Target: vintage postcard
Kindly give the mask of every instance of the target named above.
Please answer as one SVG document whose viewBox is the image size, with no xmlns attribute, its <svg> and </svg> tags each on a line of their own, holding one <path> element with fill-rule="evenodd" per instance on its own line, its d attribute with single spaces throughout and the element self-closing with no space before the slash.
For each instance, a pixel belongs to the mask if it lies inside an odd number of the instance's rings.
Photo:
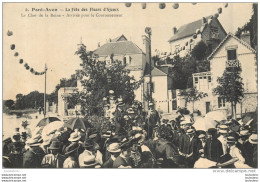
<svg viewBox="0 0 260 182">
<path fill-rule="evenodd" d="M 2 7 L 3 14 L 2 21 L 3 82 L 2 129 L 2 169 L 6 171 L 1 180 L 28 180 L 23 169 L 35 169 L 50 168 L 55 172 L 54 168 L 103 168 L 148 169 L 152 168 L 183 169 L 206 169 L 218 177 L 217 170 L 226 173 L 238 171 L 244 180 L 255 180 L 258 164 L 258 56 L 258 4 L 253 2 L 235 3 L 164 2 L 82 3 L 35 3 L 31 2 L 23 3 L 3 2 Z M 19 169 L 23 172 L 9 173 L 13 169 Z"/>
</svg>

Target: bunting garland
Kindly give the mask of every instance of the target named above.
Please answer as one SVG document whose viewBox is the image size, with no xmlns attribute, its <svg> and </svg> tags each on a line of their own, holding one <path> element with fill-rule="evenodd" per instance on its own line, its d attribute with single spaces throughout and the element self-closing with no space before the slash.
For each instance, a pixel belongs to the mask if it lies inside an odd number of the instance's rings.
<svg viewBox="0 0 260 182">
<path fill-rule="evenodd" d="M 29 63 L 25 63 L 24 62 L 24 61 L 23 59 L 19 59 L 19 62 L 20 64 L 24 64 L 25 69 L 30 71 L 32 74 L 37 75 L 44 75 L 46 73 L 47 69 L 47 68 L 43 71 L 42 72 L 38 72 L 34 70 L 35 69 L 31 67 L 27 64 Z M 11 50 L 15 50 L 16 46 L 15 44 L 11 44 L 10 47 Z M 12 36 L 13 34 L 13 32 L 8 30 L 7 35 L 8 36 Z M 19 55 L 18 51 L 17 53 L 16 51 L 14 54 L 15 57 L 18 57 Z"/>
</svg>

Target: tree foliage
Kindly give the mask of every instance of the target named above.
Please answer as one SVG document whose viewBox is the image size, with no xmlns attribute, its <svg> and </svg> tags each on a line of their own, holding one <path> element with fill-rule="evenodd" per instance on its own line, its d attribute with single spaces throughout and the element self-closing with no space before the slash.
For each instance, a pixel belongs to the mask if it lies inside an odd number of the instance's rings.
<svg viewBox="0 0 260 182">
<path fill-rule="evenodd" d="M 242 32 L 249 31 L 250 33 L 250 38 L 251 46 L 255 49 L 257 50 L 258 40 L 258 5 L 259 4 L 255 3 L 252 5 L 252 9 L 253 13 L 249 21 L 242 27 L 241 28 L 239 27 L 235 34 L 238 38 L 240 38 L 242 34 Z"/>
<path fill-rule="evenodd" d="M 4 102 L 4 106 L 8 108 L 9 109 L 14 109 L 14 106 L 15 102 L 13 100 L 9 99 L 10 100 L 5 100 Z"/>
<path fill-rule="evenodd" d="M 105 61 L 101 61 L 98 59 L 98 55 L 94 55 L 93 52 L 86 50 L 86 46 L 82 45 L 76 52 L 75 54 L 81 58 L 82 62 L 82 69 L 77 72 L 76 76 L 79 78 L 83 88 L 83 90 L 75 94 L 72 99 L 80 104 L 82 109 L 83 113 L 87 111 L 89 115 L 90 114 L 101 113 L 103 102 L 103 98 L 108 96 L 110 90 L 114 90 L 114 94 L 116 98 L 122 97 L 124 103 L 132 103 L 135 97 L 134 92 L 141 84 L 142 80 L 136 81 L 134 77 L 129 75 L 130 71 L 126 69 L 124 65 L 118 60 L 114 60 L 113 54 L 110 56 L 111 60 L 111 64 L 107 64 Z"/>
<path fill-rule="evenodd" d="M 232 105 L 232 114 L 233 112 L 233 105 L 236 109 L 236 104 L 239 103 L 240 103 L 244 96 L 244 91 L 243 84 L 239 69 L 234 69 L 232 70 L 225 70 L 222 76 L 217 79 L 218 85 L 217 87 L 213 89 L 213 93 L 220 96 L 220 97 L 225 98 L 226 101 L 231 103 Z"/>
<path fill-rule="evenodd" d="M 43 107 L 44 105 L 44 94 L 37 91 L 33 91 L 26 95 L 21 94 L 17 94 L 16 97 L 16 101 L 14 107 L 16 109 L 21 109 L 34 108 Z"/>
</svg>

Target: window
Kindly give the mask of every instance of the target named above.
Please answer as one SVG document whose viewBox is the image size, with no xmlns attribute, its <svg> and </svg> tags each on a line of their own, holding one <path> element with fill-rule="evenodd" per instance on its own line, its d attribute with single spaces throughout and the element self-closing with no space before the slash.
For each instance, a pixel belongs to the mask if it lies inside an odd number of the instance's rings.
<svg viewBox="0 0 260 182">
<path fill-rule="evenodd" d="M 214 39 L 219 39 L 219 31 L 217 27 L 212 26 L 210 27 L 211 33 L 211 38 Z"/>
<path fill-rule="evenodd" d="M 220 108 L 225 107 L 225 98 L 218 97 L 218 108 Z"/>
<path fill-rule="evenodd" d="M 237 49 L 233 49 L 231 50 L 227 50 L 227 56 L 228 60 L 236 60 L 237 59 L 236 50 Z"/>
<path fill-rule="evenodd" d="M 195 84 L 199 83 L 198 82 L 198 77 L 195 77 Z"/>
<path fill-rule="evenodd" d="M 210 84 L 211 80 L 211 76 L 208 76 L 208 81 Z"/>
<path fill-rule="evenodd" d="M 124 57 L 123 60 L 123 65 L 126 65 L 126 57 Z"/>
</svg>

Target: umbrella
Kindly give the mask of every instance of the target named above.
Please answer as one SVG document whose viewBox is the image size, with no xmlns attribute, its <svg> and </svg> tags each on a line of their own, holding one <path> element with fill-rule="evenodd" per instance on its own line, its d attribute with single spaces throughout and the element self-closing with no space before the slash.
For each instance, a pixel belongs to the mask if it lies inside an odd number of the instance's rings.
<svg viewBox="0 0 260 182">
<path fill-rule="evenodd" d="M 50 135 L 52 133 L 54 133 L 58 130 L 62 128 L 64 128 L 64 123 L 61 121 L 55 121 L 53 122 L 48 124 L 43 128 L 42 133 L 42 137 Z"/>
<path fill-rule="evenodd" d="M 64 123 L 64 127 L 67 127 L 72 129 L 73 130 L 77 128 L 80 129 L 84 129 L 86 132 L 86 127 L 84 123 L 84 120 L 81 118 L 73 118 L 71 119 L 70 119 Z"/>
<path fill-rule="evenodd" d="M 47 117 L 43 119 L 39 121 L 39 122 L 36 126 L 42 127 L 40 126 L 45 126 L 50 123 L 54 121 L 59 121 L 61 120 L 56 117 Z"/>
<path fill-rule="evenodd" d="M 242 116 L 242 120 L 243 124 L 248 125 L 250 125 L 252 121 L 257 119 L 257 113 L 253 112 L 249 112 L 251 113 L 245 113 L 243 117 Z"/>
<path fill-rule="evenodd" d="M 195 124 L 194 122 L 193 126 L 197 131 L 200 130 L 204 131 L 208 131 L 209 128 L 215 128 L 217 124 L 217 122 L 212 119 L 210 119 L 203 117 L 200 116 L 195 118 Z"/>
<path fill-rule="evenodd" d="M 208 113 L 205 115 L 205 118 L 210 119 L 212 119 L 216 121 L 220 122 L 224 120 L 224 121 L 228 119 L 227 118 L 226 114 L 223 113 L 225 112 L 219 111 L 212 111 Z"/>
</svg>

